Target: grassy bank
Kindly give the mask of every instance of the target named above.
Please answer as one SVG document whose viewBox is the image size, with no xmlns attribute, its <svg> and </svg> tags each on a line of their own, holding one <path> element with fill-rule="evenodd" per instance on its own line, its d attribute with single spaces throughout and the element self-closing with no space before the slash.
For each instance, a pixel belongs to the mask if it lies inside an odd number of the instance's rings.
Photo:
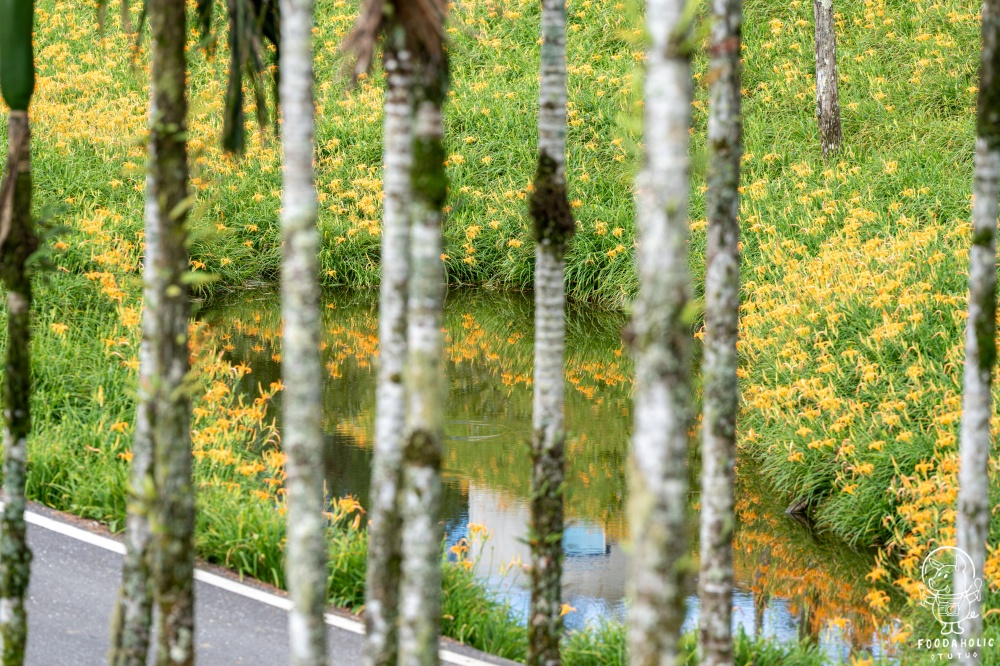
<svg viewBox="0 0 1000 666">
<path fill-rule="evenodd" d="M 776 491 L 789 499 L 808 497 L 818 525 L 850 543 L 882 546 L 867 602 L 875 611 L 908 602 L 913 608 L 911 634 L 932 625 L 919 609 L 919 562 L 930 546 L 953 539 L 977 56 L 978 4 L 970 1 L 850 0 L 838 4 L 838 40 L 845 147 L 828 165 L 820 157 L 813 115 L 812 22 L 810 3 L 751 0 L 745 9 L 745 143 L 743 203 L 742 450 L 758 459 Z M 53 270 L 40 282 L 37 297 L 34 426 L 28 491 L 37 500 L 121 527 L 138 341 L 146 72 L 128 66 L 126 42 L 115 24 L 98 40 L 92 7 L 38 1 L 38 91 L 33 109 L 36 202 L 66 207 L 60 221 L 72 230 L 52 243 Z M 535 141 L 534 110 L 537 100 L 537 3 L 463 0 L 455 4 L 450 28 L 454 83 L 447 121 L 451 188 L 445 264 L 452 282 L 523 288 L 531 285 L 532 251 L 525 211 Z M 568 258 L 567 287 L 575 297 L 622 307 L 634 293 L 632 181 L 638 137 L 635 113 L 640 88 L 637 14 L 615 0 L 571 0 L 569 7 L 570 121 L 568 175 L 579 230 Z M 373 286 L 378 278 L 381 80 L 377 74 L 347 89 L 336 48 L 352 22 L 355 2 L 318 3 L 318 168 L 323 238 L 322 277 L 327 285 Z M 192 269 L 219 275 L 213 290 L 275 279 L 279 257 L 280 160 L 276 144 L 254 139 L 246 160 L 234 162 L 215 149 L 220 126 L 225 41 L 213 63 L 192 49 L 192 144 L 199 205 L 193 224 Z M 280 582 L 280 525 L 272 520 L 277 497 L 280 459 L 263 462 L 249 453 L 273 436 L 254 408 L 232 397 L 236 370 L 216 360 L 201 367 L 197 432 L 200 523 L 198 546 L 203 555 L 265 580 Z M 697 59 L 690 260 L 696 277 L 702 273 L 705 230 L 701 153 L 707 109 L 706 62 Z M 339 529 L 331 553 L 343 566 L 343 583 L 332 583 L 331 598 L 343 602 L 356 590 L 360 537 Z M 1000 581 L 999 548 L 990 554 L 986 575 L 993 586 Z M 985 619 L 992 636 L 999 631 L 995 614 Z"/>
<path fill-rule="evenodd" d="M 138 334 L 134 308 L 119 305 L 82 311 L 77 307 L 91 285 L 89 280 L 59 271 L 46 285 L 53 307 L 39 315 L 48 326 L 38 326 L 37 349 L 57 345 L 63 352 L 51 359 L 38 359 L 37 413 L 42 424 L 31 444 L 28 495 L 49 506 L 103 521 L 115 530 L 124 525 L 125 487 L 131 430 L 133 385 Z M 278 448 L 277 435 L 265 412 L 279 388 L 275 383 L 260 389 L 257 399 L 245 400 L 240 386 L 247 368 L 221 359 L 228 336 L 200 323 L 192 325 L 192 351 L 198 383 L 193 432 L 198 510 L 196 546 L 199 557 L 280 587 L 284 585 L 282 563 L 284 539 L 282 483 L 284 459 Z M 455 564 L 444 564 L 443 633 L 487 652 L 514 659 L 524 659 L 525 631 L 505 604 L 495 601 L 475 573 Z M 366 542 L 362 515 L 355 500 L 341 499 L 330 506 L 328 601 L 343 607 L 360 608 L 363 603 Z M 621 625 L 609 624 L 570 634 L 563 649 L 566 665 L 625 665 L 625 635 Z M 818 665 L 824 661 L 814 646 L 785 646 L 743 638 L 737 643 L 739 664 L 785 664 Z M 685 643 L 687 663 L 695 664 L 694 639 L 689 634 Z M 101 340 L 100 353 L 93 355 L 88 340 Z M 100 295 L 94 306 L 114 300 Z"/>
</svg>

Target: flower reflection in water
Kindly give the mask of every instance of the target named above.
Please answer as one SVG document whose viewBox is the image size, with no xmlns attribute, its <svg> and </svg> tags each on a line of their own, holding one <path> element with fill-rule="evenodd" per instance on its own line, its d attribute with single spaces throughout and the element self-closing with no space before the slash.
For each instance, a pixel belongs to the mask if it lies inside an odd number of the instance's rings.
<svg viewBox="0 0 1000 666">
<path fill-rule="evenodd" d="M 444 465 L 444 516 L 448 559 L 474 569 L 524 618 L 528 605 L 528 578 L 522 568 L 530 558 L 526 541 L 530 468 L 527 445 L 531 424 L 532 303 L 528 297 L 459 290 L 449 295 L 445 318 L 449 388 Z M 626 317 L 569 307 L 567 327 L 567 528 L 564 535 L 564 622 L 571 630 L 601 619 L 623 620 L 625 616 L 624 586 L 628 563 L 624 472 L 631 427 L 631 362 L 619 338 Z M 864 576 L 872 567 L 871 558 L 827 542 L 783 513 L 782 498 L 768 497 L 749 460 L 739 460 L 733 623 L 751 635 L 766 635 L 787 641 L 810 636 L 831 656 L 843 659 L 863 649 L 891 657 L 899 624 L 870 614 Z M 325 309 L 324 361 L 330 376 L 326 386 L 327 486 L 332 496 L 352 495 L 363 505 L 368 503 L 378 348 L 376 302 L 366 294 L 333 292 Z M 251 369 L 240 382 L 247 392 L 280 381 L 280 311 L 276 295 L 264 293 L 223 303 L 203 317 L 216 334 L 229 361 Z M 695 628 L 698 605 L 692 578 L 686 629 Z M 692 488 L 697 488 L 701 462 L 695 452 L 690 460 Z M 690 533 L 697 535 L 697 493 L 693 491 Z M 692 561 L 697 561 L 697 544 L 693 544 Z"/>
</svg>

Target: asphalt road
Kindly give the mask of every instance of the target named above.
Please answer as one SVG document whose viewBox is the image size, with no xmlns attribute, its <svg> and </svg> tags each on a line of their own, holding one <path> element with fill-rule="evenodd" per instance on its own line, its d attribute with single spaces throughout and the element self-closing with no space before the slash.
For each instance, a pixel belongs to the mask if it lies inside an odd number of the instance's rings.
<svg viewBox="0 0 1000 666">
<path fill-rule="evenodd" d="M 101 666 L 107 663 L 110 619 L 120 580 L 123 546 L 98 525 L 32 505 L 28 515 L 28 541 L 33 553 L 28 603 L 29 635 L 26 663 L 30 666 Z M 280 591 L 261 584 L 240 582 L 225 571 L 200 567 L 196 575 L 196 663 L 207 666 L 242 665 L 277 666 L 288 663 L 287 599 Z M 331 609 L 327 616 L 330 664 L 349 666 L 360 663 L 363 625 L 345 612 Z M 460 666 L 483 666 L 487 664 L 512 664 L 451 641 L 442 640 L 442 663 Z"/>
</svg>

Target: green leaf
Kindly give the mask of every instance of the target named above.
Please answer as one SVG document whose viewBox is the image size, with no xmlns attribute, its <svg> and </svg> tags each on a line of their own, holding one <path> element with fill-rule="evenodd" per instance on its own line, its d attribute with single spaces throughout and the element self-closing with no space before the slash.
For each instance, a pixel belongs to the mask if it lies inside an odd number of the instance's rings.
<svg viewBox="0 0 1000 666">
<path fill-rule="evenodd" d="M 35 70 L 33 56 L 33 0 L 0 0 L 0 79 L 0 91 L 10 109 L 16 111 L 27 111 L 35 85 Z"/>
<path fill-rule="evenodd" d="M 220 279 L 220 275 L 214 273 L 210 273 L 202 271 L 188 271 L 181 274 L 180 279 L 181 283 L 192 286 L 202 286 L 216 282 Z"/>
<path fill-rule="evenodd" d="M 191 194 L 186 197 L 176 204 L 169 213 L 168 217 L 172 220 L 177 220 L 184 216 L 194 205 L 197 199 L 196 194 Z"/>
</svg>

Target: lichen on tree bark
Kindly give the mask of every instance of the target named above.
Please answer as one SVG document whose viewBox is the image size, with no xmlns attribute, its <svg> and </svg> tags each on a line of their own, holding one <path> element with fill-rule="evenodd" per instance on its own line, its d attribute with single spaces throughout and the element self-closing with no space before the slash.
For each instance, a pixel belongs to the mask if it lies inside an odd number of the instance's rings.
<svg viewBox="0 0 1000 666">
<path fill-rule="evenodd" d="M 149 170 L 156 199 L 156 239 L 147 272 L 146 307 L 157 321 L 153 330 L 144 332 L 156 363 L 150 375 L 154 409 L 152 430 L 155 497 L 150 515 L 153 545 L 152 565 L 157 616 L 156 663 L 160 666 L 191 666 L 194 662 L 194 503 L 191 456 L 188 333 L 189 305 L 188 288 L 183 278 L 188 268 L 186 219 L 192 201 L 188 195 L 186 67 L 186 21 L 184 0 L 150 0 L 147 8 L 150 24 L 152 63 L 151 83 L 154 113 L 150 122 L 150 155 Z"/>
<path fill-rule="evenodd" d="M 628 508 L 634 553 L 626 592 L 630 600 L 628 642 L 632 666 L 673 666 L 680 663 L 678 644 L 684 617 L 684 583 L 689 566 L 687 558 L 687 458 L 690 417 L 690 369 L 691 323 L 688 316 L 690 295 L 687 255 L 688 148 L 691 104 L 690 29 L 685 0 L 648 0 L 646 18 L 650 36 L 645 87 L 645 165 L 637 180 L 637 206 L 639 291 L 633 317 L 636 376 L 633 447 L 630 463 Z"/>
<path fill-rule="evenodd" d="M 562 632 L 561 605 L 561 580 L 563 553 L 564 501 L 563 360 L 565 327 L 564 320 L 564 264 L 562 251 L 540 242 L 536 250 L 535 297 L 534 430 L 532 443 L 531 512 L 529 544 L 531 548 L 531 597 L 528 625 L 528 651 L 526 663 L 530 666 L 553 666 L 560 663 L 559 645 Z"/>
<path fill-rule="evenodd" d="M 531 550 L 531 597 L 528 620 L 528 647 L 526 663 L 530 666 L 556 666 L 560 663 L 561 611 L 562 536 L 564 527 L 564 378 L 563 371 L 565 336 L 564 256 L 567 243 L 575 230 L 565 182 L 566 96 L 566 28 L 565 3 L 561 0 L 543 0 L 541 16 L 541 43 L 538 130 L 538 162 L 529 207 L 536 244 L 534 281 L 535 299 L 534 386 L 531 495 L 529 542 Z"/>
<path fill-rule="evenodd" d="M 955 567 L 953 593 L 979 592 L 970 601 L 970 616 L 961 621 L 963 639 L 976 640 L 983 635 L 982 591 L 978 587 L 976 577 L 983 575 L 990 518 L 988 465 L 992 446 L 990 423 L 992 412 L 991 385 L 996 362 L 996 233 L 1000 187 L 1000 7 L 995 0 L 987 0 L 982 7 L 982 44 L 973 191 L 972 232 L 969 275 L 969 302 L 966 329 L 966 358 L 964 367 L 958 502 L 956 520 L 956 546 L 970 556 L 974 568 Z M 982 651 L 962 650 L 957 661 L 964 664 L 980 664 Z"/>
<path fill-rule="evenodd" d="M 364 666 L 395 666 L 398 640 L 397 626 L 400 576 L 401 523 L 399 502 L 405 410 L 403 377 L 406 355 L 406 314 L 409 272 L 409 231 L 410 171 L 412 164 L 412 106 L 410 96 L 412 77 L 410 55 L 403 44 L 389 45 L 383 57 L 386 79 L 384 141 L 384 190 L 379 317 L 379 361 L 376 403 L 375 442 L 372 470 L 372 503 L 370 515 L 366 591 Z"/>
<path fill-rule="evenodd" d="M 401 501 L 403 519 L 398 666 L 435 666 L 438 662 L 438 641 L 440 620 L 441 552 L 443 533 L 440 517 L 442 491 L 440 473 L 445 393 L 442 328 L 445 282 L 442 252 L 442 209 L 447 191 L 447 177 L 444 170 L 442 104 L 446 96 L 447 70 L 443 52 L 436 58 L 420 58 L 415 64 L 413 157 L 411 171 L 412 196 L 410 254 L 411 275 L 407 311 L 407 355 L 405 373 L 406 416 Z"/>
<path fill-rule="evenodd" d="M 32 182 L 30 156 L 30 125 L 27 111 L 11 110 L 8 117 L 8 153 L 0 202 L 0 273 L 7 291 L 7 343 L 3 389 L 4 433 L 3 484 L 0 499 L 3 504 L 0 516 L 0 640 L 3 666 L 19 666 L 23 663 L 28 631 L 24 599 L 29 584 L 31 553 L 26 542 L 26 525 L 24 520 L 27 448 L 27 439 L 31 429 L 30 408 L 31 377 L 30 348 L 30 314 L 32 291 L 27 261 L 39 245 L 31 215 Z"/>
<path fill-rule="evenodd" d="M 701 507 L 700 511 L 699 646 L 702 666 L 725 666 L 733 663 L 732 620 L 734 495 L 733 478 L 736 453 L 735 437 L 738 402 L 737 337 L 739 306 L 739 190 L 742 129 L 740 67 L 742 15 L 741 0 L 713 0 L 713 23 L 711 39 L 711 83 L 708 128 L 707 212 L 708 230 L 705 288 L 705 344 L 702 368 L 704 392 Z"/>
<path fill-rule="evenodd" d="M 286 560 L 286 573 L 292 605 L 289 615 L 290 662 L 295 666 L 323 666 L 326 662 L 326 527 L 324 514 L 323 365 L 320 355 L 321 325 L 319 310 L 317 209 L 313 165 L 314 106 L 312 38 L 313 0 L 281 0 L 282 72 L 280 94 L 283 114 L 282 141 L 284 152 L 282 222 L 284 255 L 281 277 L 283 327 L 282 374 L 284 382 L 282 443 L 286 454 L 288 510 Z"/>
<path fill-rule="evenodd" d="M 110 666 L 146 666 L 148 655 L 152 617 L 153 592 L 150 566 L 152 537 L 150 515 L 155 497 L 153 473 L 153 426 L 155 422 L 155 392 L 153 380 L 156 375 L 156 353 L 150 341 L 158 338 L 158 318 L 149 304 L 157 302 L 156 281 L 151 279 L 157 248 L 159 214 L 152 173 L 147 169 L 145 198 L 144 271 L 148 277 L 145 281 L 144 296 L 146 304 L 142 314 L 142 338 L 140 342 L 136 416 L 136 422 L 131 451 L 125 542 L 126 551 L 123 560 L 122 581 L 113 615 L 109 661 Z M 150 165 L 156 158 L 151 142 L 147 147 L 147 160 Z M 149 117 L 151 122 L 155 115 L 155 96 L 151 95 Z"/>
</svg>

